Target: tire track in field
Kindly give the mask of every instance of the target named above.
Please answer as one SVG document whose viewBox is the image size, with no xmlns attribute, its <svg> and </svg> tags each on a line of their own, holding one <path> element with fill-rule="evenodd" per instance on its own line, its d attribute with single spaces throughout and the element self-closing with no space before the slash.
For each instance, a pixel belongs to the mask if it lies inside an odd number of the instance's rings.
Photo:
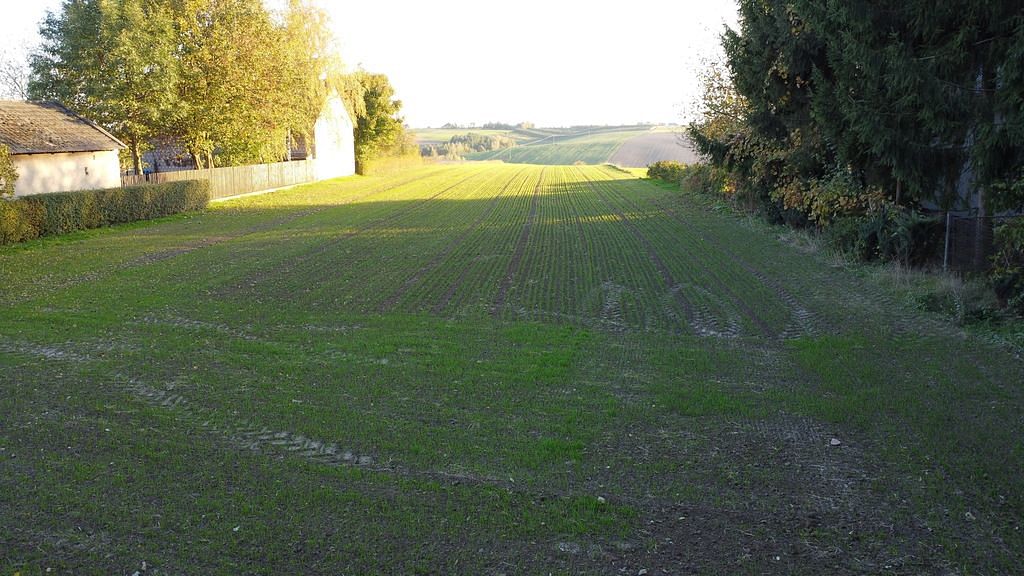
<svg viewBox="0 0 1024 576">
<path fill-rule="evenodd" d="M 539 197 L 540 191 L 543 185 L 546 168 L 542 168 L 532 197 L 528 216 L 516 245 L 513 255 L 500 286 L 499 291 L 491 308 L 491 316 L 497 316 L 505 304 L 508 292 L 512 285 L 514 278 L 519 270 L 529 237 L 536 220 Z"/>
<path fill-rule="evenodd" d="M 13 354 L 38 357 L 48 361 L 87 362 L 94 359 L 89 357 L 69 348 L 68 343 L 49 345 L 39 345 L 31 343 L 13 341 L 0 336 L 0 353 Z"/>
<path fill-rule="evenodd" d="M 769 323 L 765 320 L 747 304 L 745 300 L 737 294 L 714 272 L 704 264 L 694 261 L 695 264 L 700 267 L 705 276 L 712 280 L 715 286 L 727 295 L 736 307 L 756 325 L 764 337 L 775 338 L 776 334 Z M 616 192 L 617 196 L 638 212 L 643 211 L 632 199 Z M 596 186 L 600 186 L 599 183 L 592 181 Z M 610 190 L 614 187 L 608 187 Z"/>
<path fill-rule="evenodd" d="M 497 487 L 511 490 L 517 488 L 514 483 L 501 478 L 441 470 L 426 470 L 413 468 L 379 456 L 346 448 L 334 442 L 325 441 L 288 431 L 272 429 L 243 418 L 235 418 L 225 423 L 217 412 L 204 406 L 197 406 L 172 389 L 156 389 L 132 379 L 115 384 L 119 389 L 146 404 L 172 413 L 178 421 L 201 430 L 211 435 L 219 437 L 235 448 L 261 454 L 280 453 L 321 465 L 354 467 L 373 472 L 457 484 L 468 484 Z"/>
<path fill-rule="evenodd" d="M 358 235 L 387 225 L 421 208 L 426 204 L 454 189 L 473 178 L 479 176 L 482 172 L 475 172 L 427 198 L 416 201 L 412 205 L 405 206 L 357 227 L 353 230 L 329 239 L 310 248 L 292 258 L 286 263 L 276 267 L 270 272 L 255 271 L 255 279 L 252 273 L 243 280 L 246 289 L 250 290 L 272 278 L 290 275 L 299 265 L 307 263 L 324 254 L 341 243 Z M 240 286 L 236 285 L 234 289 L 226 288 L 226 292 L 236 293 Z"/>
<path fill-rule="evenodd" d="M 804 334 L 811 336 L 818 336 L 822 333 L 821 326 L 826 324 L 819 315 L 811 311 L 797 298 L 782 286 L 779 281 L 769 276 L 726 246 L 717 242 L 713 247 L 721 252 L 759 281 L 763 285 L 774 292 L 790 311 L 791 322 L 783 331 L 775 336 L 782 339 L 789 339 L 798 337 Z M 653 204 L 659 209 L 687 228 L 690 224 L 689 220 L 682 216 L 675 210 L 661 202 L 654 201 Z M 687 234 L 692 241 L 696 239 L 692 234 Z M 700 238 L 701 242 L 707 244 L 704 240 Z"/>
<path fill-rule="evenodd" d="M 592 184 L 591 189 L 603 205 L 610 210 L 644 248 L 650 261 L 656 268 L 676 304 L 682 309 L 685 317 L 682 323 L 688 328 L 702 336 L 716 334 L 713 323 L 706 317 L 706 313 L 700 311 L 682 294 L 681 285 L 676 281 L 671 272 L 650 241 L 633 221 L 626 217 L 624 213 L 617 207 L 612 205 L 589 177 L 583 175 L 584 179 Z"/>
<path fill-rule="evenodd" d="M 46 287 L 49 293 L 67 289 L 84 283 L 98 281 L 118 273 L 150 265 L 240 238 L 269 231 L 305 217 L 314 215 L 325 210 L 354 203 L 371 196 L 430 177 L 434 174 L 429 174 L 406 179 L 398 183 L 379 186 L 357 196 L 338 203 L 326 204 L 300 210 L 252 225 L 234 233 L 224 235 L 207 237 L 172 248 L 143 254 L 130 260 L 112 265 L 100 270 L 91 271 L 59 282 L 47 282 Z M 0 299 L 5 304 L 14 305 L 40 297 L 38 291 L 20 298 Z"/>
<path fill-rule="evenodd" d="M 424 277 L 432 272 L 453 252 L 460 247 L 471 234 L 476 231 L 479 227 L 496 209 L 500 200 L 506 193 L 515 181 L 526 169 L 520 170 L 510 177 L 503 188 L 492 199 L 483 213 L 464 231 L 446 245 L 443 250 L 434 256 L 429 262 L 422 266 L 382 303 L 379 309 L 382 313 L 390 311 L 405 294 Z"/>
<path fill-rule="evenodd" d="M 174 411 L 179 419 L 213 434 L 221 436 L 237 447 L 258 452 L 276 449 L 316 462 L 338 465 L 353 465 L 366 466 L 374 463 L 374 457 L 340 447 L 334 443 L 325 442 L 287 431 L 273 430 L 241 418 L 234 419 L 229 423 L 218 423 L 216 413 L 211 409 L 193 405 L 182 395 L 170 390 L 152 388 L 133 379 L 119 386 L 125 391 L 146 404 Z"/>
</svg>

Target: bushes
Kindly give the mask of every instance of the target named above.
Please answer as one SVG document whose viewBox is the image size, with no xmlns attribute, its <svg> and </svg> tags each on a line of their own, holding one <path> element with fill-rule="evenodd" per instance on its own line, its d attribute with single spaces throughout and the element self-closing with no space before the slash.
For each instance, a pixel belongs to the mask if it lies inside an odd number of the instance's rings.
<svg viewBox="0 0 1024 576">
<path fill-rule="evenodd" d="M 410 154 L 406 154 L 395 156 L 386 156 L 363 161 L 358 163 L 357 171 L 360 175 L 369 176 L 382 176 L 417 168 L 423 166 L 424 161 L 418 152 Z"/>
<path fill-rule="evenodd" d="M 8 147 L 4 144 L 0 144 L 0 197 L 9 196 L 14 196 L 15 183 L 19 176 Z"/>
<path fill-rule="evenodd" d="M 996 253 L 993 258 L 993 268 L 990 273 L 989 277 L 1000 303 L 1018 313 L 1024 315 L 1024 218 L 1018 218 L 1003 224 L 996 229 L 995 234 Z"/>
<path fill-rule="evenodd" d="M 833 220 L 825 230 L 827 239 L 832 246 L 862 261 L 896 261 L 907 265 L 920 266 L 936 258 L 942 242 L 943 227 L 940 220 L 909 210 L 883 209 L 865 216 L 849 216 Z"/>
<path fill-rule="evenodd" d="M 0 201 L 0 244 L 9 244 L 47 235 L 65 234 L 72 231 L 155 218 L 204 208 L 209 201 L 209 182 L 191 180 L 185 181 L 131 187 L 34 195 Z"/>
<path fill-rule="evenodd" d="M 25 202 L 0 199 L 0 245 L 10 244 L 30 240 L 38 237 L 41 233 L 45 217 L 45 210 L 41 205 Z"/>
<path fill-rule="evenodd" d="M 685 165 L 675 161 L 658 161 L 648 165 L 648 177 L 661 180 L 672 183 L 679 184 L 681 183 L 687 168 Z"/>
</svg>

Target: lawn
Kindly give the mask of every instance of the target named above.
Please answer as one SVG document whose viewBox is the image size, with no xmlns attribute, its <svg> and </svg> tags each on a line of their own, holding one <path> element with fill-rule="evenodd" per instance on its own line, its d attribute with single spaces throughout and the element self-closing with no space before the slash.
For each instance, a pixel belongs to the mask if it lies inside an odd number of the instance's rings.
<svg viewBox="0 0 1024 576">
<path fill-rule="evenodd" d="M 385 177 L 353 177 L 217 204 L 206 212 L 0 247 L 0 574 L 710 574 L 1012 574 L 1023 564 L 1024 374 L 1019 352 L 911 309 L 863 275 L 781 241 L 775 230 L 609 166 L 441 165 Z"/>
</svg>

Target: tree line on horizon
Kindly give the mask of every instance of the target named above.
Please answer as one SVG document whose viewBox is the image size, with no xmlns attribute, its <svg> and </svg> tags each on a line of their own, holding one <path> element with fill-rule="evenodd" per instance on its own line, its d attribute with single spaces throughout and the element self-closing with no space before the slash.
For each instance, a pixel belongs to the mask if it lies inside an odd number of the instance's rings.
<svg viewBox="0 0 1024 576">
<path fill-rule="evenodd" d="M 355 125 L 357 163 L 408 145 L 400 109 L 387 76 L 359 70 L 348 74 L 338 54 L 327 14 L 307 0 L 289 0 L 280 12 L 269 11 L 261 0 L 65 0 L 58 11 L 49 12 L 40 27 L 41 46 L 29 56 L 28 99 L 53 100 L 106 128 L 128 146 L 123 164 L 141 173 L 143 154 L 156 139 L 170 139 L 180 144 L 199 168 L 273 162 L 287 158 L 289 141 L 300 136 L 308 139 L 326 100 L 334 92 L 343 99 Z"/>
</svg>

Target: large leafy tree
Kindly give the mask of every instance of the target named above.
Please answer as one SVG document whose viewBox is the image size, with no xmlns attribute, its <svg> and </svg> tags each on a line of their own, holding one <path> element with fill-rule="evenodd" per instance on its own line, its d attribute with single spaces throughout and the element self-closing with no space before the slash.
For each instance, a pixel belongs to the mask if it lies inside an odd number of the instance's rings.
<svg viewBox="0 0 1024 576">
<path fill-rule="evenodd" d="M 289 131 L 308 138 L 326 100 L 333 93 L 344 94 L 346 83 L 343 64 L 338 56 L 328 17 L 320 8 L 304 0 L 289 0 L 288 7 L 283 19 L 282 34 L 285 80 L 291 104 L 285 108 L 287 115 L 286 122 Z"/>
<path fill-rule="evenodd" d="M 399 114 L 403 103 L 394 97 L 394 90 L 386 75 L 368 72 L 360 70 L 352 75 L 352 81 L 358 86 L 350 91 L 350 97 L 356 97 L 360 102 L 355 107 L 355 137 L 356 159 L 360 165 L 373 158 L 394 153 L 406 145 L 403 120 Z"/>
<path fill-rule="evenodd" d="M 179 41 L 180 82 L 178 86 L 179 115 L 175 123 L 179 137 L 200 167 L 214 167 L 216 149 L 220 161 L 226 164 L 280 160 L 284 152 L 288 100 L 279 34 L 260 0 L 185 0 L 175 3 L 174 15 Z"/>
<path fill-rule="evenodd" d="M 153 138 L 167 135 L 178 140 L 201 167 L 273 161 L 284 158 L 289 133 L 309 134 L 332 85 L 346 85 L 326 15 L 307 0 L 290 0 L 280 15 L 270 13 L 261 0 L 65 0 L 58 12 L 50 13 L 41 27 L 42 46 L 32 59 L 31 98 L 58 100 L 76 112 L 99 122 L 129 144 L 134 169 L 140 169 L 142 151 Z"/>
<path fill-rule="evenodd" d="M 174 57 L 175 37 L 169 15 L 160 3 L 153 0 L 66 0 L 60 13 L 49 13 L 41 28 L 42 46 L 31 60 L 32 76 L 28 95 L 33 99 L 60 101 L 74 110 L 104 125 L 128 144 L 132 164 L 136 171 L 141 170 L 141 155 L 148 140 L 160 132 L 176 103 L 177 64 Z"/>
</svg>

